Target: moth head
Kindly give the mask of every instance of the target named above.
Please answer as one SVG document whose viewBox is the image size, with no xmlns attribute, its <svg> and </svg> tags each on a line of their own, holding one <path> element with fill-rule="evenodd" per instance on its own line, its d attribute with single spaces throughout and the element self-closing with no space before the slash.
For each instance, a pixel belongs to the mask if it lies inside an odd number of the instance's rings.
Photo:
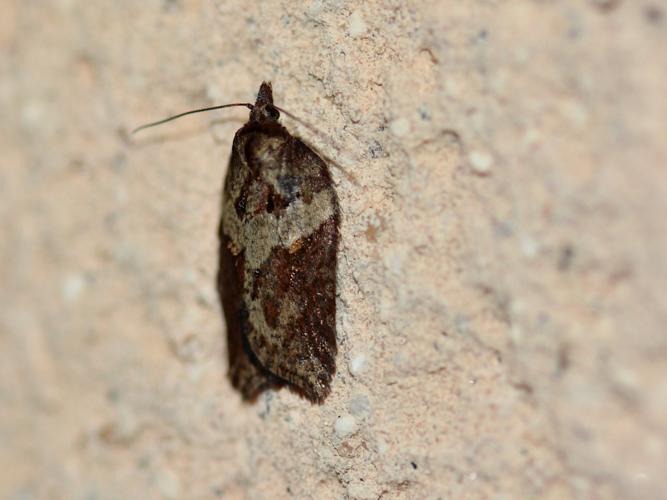
<svg viewBox="0 0 667 500">
<path fill-rule="evenodd" d="M 272 88 L 270 82 L 263 82 L 260 87 L 255 104 L 251 109 L 250 118 L 251 121 L 260 123 L 269 122 L 277 122 L 280 117 L 280 113 L 273 103 Z"/>
</svg>

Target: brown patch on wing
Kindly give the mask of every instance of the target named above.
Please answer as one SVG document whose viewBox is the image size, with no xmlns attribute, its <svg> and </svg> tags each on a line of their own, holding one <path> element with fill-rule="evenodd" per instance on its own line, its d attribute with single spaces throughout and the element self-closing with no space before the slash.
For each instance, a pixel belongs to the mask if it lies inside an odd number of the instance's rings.
<svg viewBox="0 0 667 500">
<path fill-rule="evenodd" d="M 335 335 L 336 299 L 336 260 L 338 237 L 338 218 L 337 213 L 322 223 L 318 230 L 305 239 L 299 249 L 275 248 L 255 275 L 253 289 L 258 292 L 266 324 L 263 332 L 258 328 L 251 329 L 247 336 L 250 347 L 262 365 L 279 377 L 289 382 L 295 391 L 314 402 L 322 402 L 330 390 L 330 383 L 335 371 L 336 340 Z"/>
<path fill-rule="evenodd" d="M 327 168 L 323 161 L 306 145 L 298 138 L 292 137 L 285 149 L 284 164 L 293 166 L 297 169 L 303 165 L 314 165 L 315 168 L 310 168 L 307 172 L 302 168 L 294 172 L 300 183 L 304 188 L 302 194 L 305 203 L 310 203 L 314 194 L 331 187 L 333 183 Z"/>
</svg>

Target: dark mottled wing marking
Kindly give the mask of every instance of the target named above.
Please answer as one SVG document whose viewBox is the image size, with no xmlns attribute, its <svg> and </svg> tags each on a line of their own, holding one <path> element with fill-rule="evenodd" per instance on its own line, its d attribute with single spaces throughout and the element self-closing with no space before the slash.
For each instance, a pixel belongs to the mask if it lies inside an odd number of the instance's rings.
<svg viewBox="0 0 667 500">
<path fill-rule="evenodd" d="M 227 344 L 229 364 L 229 375 L 233 386 L 240 390 L 246 399 L 253 400 L 266 389 L 282 387 L 283 383 L 264 369 L 253 359 L 254 355 L 247 344 L 245 332 L 250 328 L 248 321 L 248 313 L 243 302 L 242 288 L 244 267 L 242 254 L 235 256 L 230 249 L 233 245 L 230 239 L 220 232 L 220 263 L 217 281 L 227 325 Z"/>
<path fill-rule="evenodd" d="M 311 235 L 291 248 L 276 248 L 262 266 L 253 283 L 253 287 L 257 292 L 262 314 L 265 324 L 249 330 L 248 339 L 251 348 L 264 367 L 287 381 L 299 392 L 312 401 L 322 401 L 330 392 L 330 383 L 335 371 L 336 340 L 335 336 L 336 242 L 336 219 L 332 217 L 327 220 Z"/>
</svg>

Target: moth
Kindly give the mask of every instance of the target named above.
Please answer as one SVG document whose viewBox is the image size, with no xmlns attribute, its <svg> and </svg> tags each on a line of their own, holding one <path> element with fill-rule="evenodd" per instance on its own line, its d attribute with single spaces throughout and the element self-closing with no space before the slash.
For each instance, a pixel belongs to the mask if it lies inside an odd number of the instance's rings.
<svg viewBox="0 0 667 500">
<path fill-rule="evenodd" d="M 246 401 L 253 401 L 264 391 L 285 386 L 314 403 L 322 403 L 330 392 L 331 382 L 336 370 L 336 284 L 340 221 L 339 201 L 328 166 L 313 150 L 279 124 L 281 109 L 274 105 L 271 83 L 262 82 L 255 103 L 238 103 L 193 110 L 140 127 L 136 131 L 194 113 L 233 106 L 247 106 L 250 110 L 249 121 L 235 133 L 229 165 L 223 186 L 221 214 L 218 235 L 220 244 L 217 286 L 226 323 L 230 381 Z"/>
</svg>

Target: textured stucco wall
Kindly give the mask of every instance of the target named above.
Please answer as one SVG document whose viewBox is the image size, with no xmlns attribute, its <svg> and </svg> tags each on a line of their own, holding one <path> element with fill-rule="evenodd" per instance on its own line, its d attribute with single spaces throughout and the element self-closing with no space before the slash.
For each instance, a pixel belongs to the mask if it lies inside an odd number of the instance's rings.
<svg viewBox="0 0 667 500">
<path fill-rule="evenodd" d="M 306 1 L 175 0 L 149 1 L 5 0 L 0 7 L 0 278 L 0 499 L 216 498 L 377 498 L 630 499 L 667 498 L 667 302 L 667 142 L 667 4 L 663 1 Z M 234 133 L 248 115 L 240 109 L 191 118 L 128 139 L 131 127 L 192 107 L 252 99 L 262 79 L 272 80 L 277 103 L 322 130 L 322 137 L 286 119 L 285 124 L 356 175 L 356 185 L 334 168 L 343 215 L 339 273 L 339 369 L 326 404 L 316 407 L 286 391 L 264 395 L 254 407 L 243 404 L 226 379 L 224 329 L 214 288 L 220 187 Z"/>
</svg>

